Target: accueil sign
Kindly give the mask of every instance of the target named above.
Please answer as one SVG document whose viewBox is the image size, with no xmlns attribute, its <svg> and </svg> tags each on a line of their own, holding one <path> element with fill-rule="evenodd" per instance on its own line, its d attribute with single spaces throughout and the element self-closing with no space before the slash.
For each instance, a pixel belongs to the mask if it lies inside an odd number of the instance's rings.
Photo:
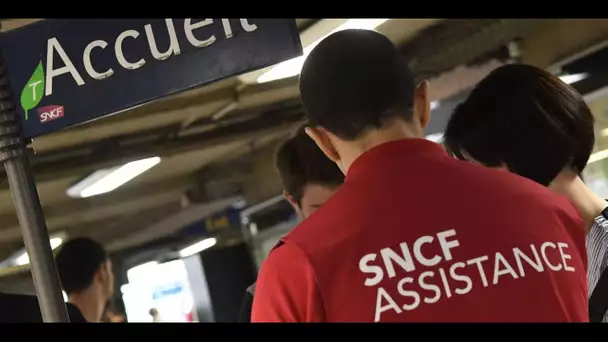
<svg viewBox="0 0 608 342">
<path fill-rule="evenodd" d="M 60 41 L 56 36 L 47 40 L 46 57 L 45 63 L 39 62 L 29 80 L 21 92 L 21 104 L 25 114 L 25 120 L 28 120 L 28 111 L 36 107 L 44 96 L 50 96 L 54 93 L 53 80 L 58 77 L 71 77 L 78 86 L 82 86 L 93 80 L 102 80 L 113 76 L 115 72 L 115 67 L 103 69 L 93 64 L 92 58 L 93 54 L 112 53 L 115 59 L 117 68 L 122 68 L 126 70 L 136 70 L 145 67 L 148 60 L 152 58 L 158 61 L 164 61 L 174 56 L 180 55 L 183 47 L 179 43 L 173 19 L 165 19 L 166 28 L 169 38 L 169 46 L 163 52 L 159 47 L 151 24 L 144 25 L 143 30 L 130 29 L 122 32 L 111 42 L 99 39 L 91 41 L 84 49 L 81 56 L 68 56 Z M 188 42 L 195 48 L 202 48 L 209 47 L 217 41 L 217 37 L 212 34 L 205 34 L 203 28 L 216 24 L 222 25 L 224 38 L 229 39 L 233 37 L 233 25 L 229 19 L 220 19 L 218 23 L 212 19 L 195 20 L 191 19 L 185 19 L 183 25 L 183 31 Z M 147 41 L 149 55 L 130 56 L 124 54 L 124 46 L 134 39 L 143 39 Z M 247 33 L 256 31 L 257 26 L 248 19 L 239 19 L 240 25 L 243 31 Z M 73 63 L 73 58 L 81 58 L 85 70 L 78 70 Z"/>
</svg>

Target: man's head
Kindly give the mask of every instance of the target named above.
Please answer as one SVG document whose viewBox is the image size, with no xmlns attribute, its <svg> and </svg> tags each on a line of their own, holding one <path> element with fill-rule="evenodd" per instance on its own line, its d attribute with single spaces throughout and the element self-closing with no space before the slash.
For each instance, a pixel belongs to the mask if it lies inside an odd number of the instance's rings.
<svg viewBox="0 0 608 342">
<path fill-rule="evenodd" d="M 562 170 L 567 169 L 575 173 L 581 173 L 586 165 L 594 145 L 594 120 L 591 112 L 580 94 L 555 76 L 541 69 L 526 65 L 507 65 L 494 70 L 474 88 L 467 99 L 456 108 L 447 126 L 444 138 L 446 149 L 457 158 L 475 161 L 490 167 L 503 167 L 512 172 L 547 186 Z"/>
<path fill-rule="evenodd" d="M 78 238 L 69 241 L 63 245 L 56 257 L 56 263 L 59 276 L 62 286 L 68 296 L 84 292 L 91 289 L 102 297 L 100 300 L 109 300 L 113 294 L 114 288 L 114 278 L 111 263 L 105 250 L 102 245 L 88 238 Z"/>
<path fill-rule="evenodd" d="M 307 132 L 328 157 L 339 165 L 342 170 L 346 171 L 351 163 L 357 156 L 356 150 L 364 150 L 374 144 L 369 140 L 394 140 L 405 137 L 422 137 L 424 128 L 430 119 L 430 111 L 425 81 L 416 87 L 413 76 L 401 54 L 388 38 L 376 32 L 367 30 L 343 30 L 329 36 L 320 42 L 307 57 L 300 76 L 300 90 L 302 100 L 310 125 Z"/>
<path fill-rule="evenodd" d="M 330 198 L 337 189 L 343 182 L 344 176 L 338 167 L 330 160 L 324 154 L 306 134 L 303 127 L 297 131 L 296 135 L 281 144 L 276 154 L 276 166 L 284 187 L 284 195 L 294 208 L 301 218 L 306 218 L 321 206 L 326 200 Z"/>
</svg>

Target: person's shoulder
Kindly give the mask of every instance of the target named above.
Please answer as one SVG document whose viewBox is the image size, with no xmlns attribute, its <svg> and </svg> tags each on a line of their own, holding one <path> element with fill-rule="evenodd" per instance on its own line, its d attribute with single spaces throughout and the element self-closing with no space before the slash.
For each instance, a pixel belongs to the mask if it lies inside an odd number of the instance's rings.
<svg viewBox="0 0 608 342">
<path fill-rule="evenodd" d="M 528 198 L 534 202 L 546 202 L 551 203 L 550 206 L 561 206 L 572 207 L 566 199 L 556 194 L 544 186 L 526 178 L 505 170 L 486 167 L 471 163 L 458 161 L 453 165 L 460 170 L 457 177 L 462 181 L 476 184 L 475 188 L 485 192 L 491 192 L 501 196 L 509 197 Z"/>
<path fill-rule="evenodd" d="M 264 263 L 265 264 L 285 265 L 294 264 L 306 263 L 307 259 L 305 254 L 298 245 L 299 244 L 292 242 L 287 236 L 280 241 L 271 251 Z"/>
<path fill-rule="evenodd" d="M 572 219 L 582 220 L 578 212 L 572 203 L 567 198 L 552 191 L 546 187 L 533 181 L 515 174 L 506 171 L 497 172 L 492 176 L 496 186 L 494 189 L 501 202 L 506 204 L 515 210 L 537 210 L 550 212 L 558 216 L 565 216 Z"/>
<path fill-rule="evenodd" d="M 295 284 L 291 282 L 296 278 L 295 275 L 299 278 L 306 277 L 307 274 L 314 274 L 314 273 L 306 253 L 295 242 L 283 240 L 273 248 L 263 263 L 258 275 L 258 280 L 256 287 L 256 293 L 251 297 L 256 298 L 260 292 L 268 293 L 268 284 L 290 284 L 293 286 L 302 286 L 305 284 Z M 271 292 L 278 289 L 272 288 Z"/>
<path fill-rule="evenodd" d="M 521 186 L 516 189 L 507 189 L 507 191 L 503 191 L 498 199 L 495 203 L 499 204 L 495 209 L 500 217 L 513 224 L 518 223 L 520 229 L 533 229 L 538 232 L 542 232 L 556 236 L 565 234 L 574 240 L 580 249 L 584 248 L 585 225 L 583 219 L 576 208 L 567 198 L 556 193 L 541 185 L 526 179 L 521 179 L 525 181 Z"/>
<path fill-rule="evenodd" d="M 531 180 L 505 170 L 492 169 L 466 162 L 458 161 L 454 164 L 460 171 L 456 177 L 463 183 L 467 183 L 467 188 L 471 189 L 470 195 L 475 195 L 488 203 L 487 210 L 495 210 L 507 215 L 511 213 L 526 213 L 532 211 L 539 211 L 539 215 L 551 214 L 558 218 L 582 224 L 582 219 L 576 209 L 568 199 L 552 191 L 546 187 Z"/>
</svg>

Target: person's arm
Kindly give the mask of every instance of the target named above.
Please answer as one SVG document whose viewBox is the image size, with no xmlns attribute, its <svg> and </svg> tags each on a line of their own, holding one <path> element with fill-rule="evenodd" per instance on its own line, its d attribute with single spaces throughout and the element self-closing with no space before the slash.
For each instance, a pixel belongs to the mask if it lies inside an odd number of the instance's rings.
<svg viewBox="0 0 608 342">
<path fill-rule="evenodd" d="M 320 322 L 325 320 L 324 313 L 313 269 L 304 254 L 295 246 L 285 243 L 274 249 L 263 263 L 258 277 L 251 318 L 252 322 Z"/>
<path fill-rule="evenodd" d="M 247 291 L 245 295 L 245 297 L 241 306 L 239 321 L 243 323 L 247 323 L 251 321 L 251 317 L 253 301 L 253 295 Z"/>
</svg>

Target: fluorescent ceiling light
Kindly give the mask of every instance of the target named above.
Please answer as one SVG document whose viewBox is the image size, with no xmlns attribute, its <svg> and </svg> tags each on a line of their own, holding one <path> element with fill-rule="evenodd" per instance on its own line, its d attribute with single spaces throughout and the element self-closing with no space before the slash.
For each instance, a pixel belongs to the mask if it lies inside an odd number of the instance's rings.
<svg viewBox="0 0 608 342">
<path fill-rule="evenodd" d="M 218 241 L 214 238 L 208 238 L 187 247 L 179 251 L 178 255 L 182 258 L 183 258 L 196 254 L 215 245 Z"/>
<path fill-rule="evenodd" d="M 159 264 L 157 261 L 150 261 L 133 267 L 127 270 L 127 279 L 129 284 L 147 282 L 152 277 L 149 275 L 157 271 L 156 269 Z"/>
<path fill-rule="evenodd" d="M 108 169 L 98 170 L 77 184 L 69 188 L 67 191 L 68 196 L 75 198 L 80 197 L 85 198 L 109 192 L 114 190 L 119 187 L 158 164 L 161 160 L 158 156 L 130 162 L 122 166 Z"/>
<path fill-rule="evenodd" d="M 602 150 L 591 154 L 590 159 L 589 157 L 588 164 L 589 164 L 608 158 L 608 149 L 604 150 Z"/>
<path fill-rule="evenodd" d="M 21 266 L 29 264 L 30 260 L 29 255 L 25 252 L 19 256 L 15 259 L 15 263 L 17 266 Z M 61 237 L 50 238 L 50 243 L 52 250 L 54 250 L 62 244 L 63 240 Z"/>
<path fill-rule="evenodd" d="M 304 48 L 303 55 L 280 63 L 273 67 L 257 79 L 257 83 L 263 83 L 294 76 L 299 74 L 306 58 L 316 45 L 328 36 L 339 31 L 349 29 L 359 29 L 374 30 L 389 19 L 350 19 L 334 30 L 318 39 L 311 44 Z"/>
<path fill-rule="evenodd" d="M 587 73 L 581 73 L 577 74 L 563 75 L 559 77 L 564 83 L 568 84 L 572 84 L 580 81 L 588 77 L 590 75 Z"/>
<path fill-rule="evenodd" d="M 428 140 L 432 141 L 436 143 L 441 143 L 442 140 L 444 136 L 444 133 L 432 133 L 434 134 L 430 134 L 425 137 Z"/>
</svg>

